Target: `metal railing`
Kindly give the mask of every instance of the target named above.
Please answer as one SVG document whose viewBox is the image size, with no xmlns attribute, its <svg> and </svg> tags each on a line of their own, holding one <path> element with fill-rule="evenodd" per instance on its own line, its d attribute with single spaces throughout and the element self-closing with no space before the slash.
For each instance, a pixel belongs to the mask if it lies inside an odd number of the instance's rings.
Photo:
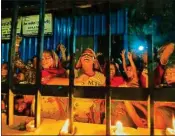
<svg viewBox="0 0 175 136">
<path fill-rule="evenodd" d="M 73 97 L 88 98 L 98 98 L 106 100 L 106 135 L 110 135 L 111 113 L 110 115 L 111 109 L 111 99 L 122 100 L 137 100 L 148 101 L 148 110 L 149 114 L 148 119 L 148 125 L 150 129 L 151 135 L 154 135 L 154 113 L 153 109 L 154 105 L 154 101 L 168 101 L 175 102 L 175 94 L 174 92 L 175 88 L 154 88 L 153 79 L 153 69 L 151 66 L 149 69 L 149 88 L 116 88 L 110 87 L 109 66 L 110 59 L 111 49 L 110 14 L 110 4 L 108 1 L 106 9 L 107 7 L 108 9 L 106 13 L 107 21 L 107 28 L 108 44 L 109 42 L 108 49 L 108 63 L 107 72 L 108 74 L 106 80 L 106 87 L 75 87 L 73 84 L 74 75 L 73 68 L 73 49 L 75 37 L 74 32 L 74 22 L 73 20 L 71 30 L 72 42 L 72 46 L 70 46 L 71 62 L 71 66 L 69 80 L 69 86 L 61 86 L 59 87 L 55 85 L 49 86 L 45 85 L 41 85 L 41 75 L 39 65 L 39 60 L 37 66 L 37 80 L 36 85 L 13 85 L 13 70 L 14 66 L 12 61 L 14 57 L 14 48 L 16 36 L 16 28 L 18 12 L 18 2 L 14 2 L 14 9 L 12 21 L 11 42 L 9 66 L 9 80 L 8 84 L 2 84 L 2 93 L 6 93 L 8 96 L 8 101 L 7 108 L 8 106 L 7 117 L 7 124 L 12 125 L 14 121 L 14 113 L 13 109 L 14 105 L 14 94 L 31 95 L 35 95 L 35 127 L 39 127 L 41 121 L 40 117 L 41 111 L 41 99 L 40 101 L 41 96 L 52 96 L 69 97 L 69 112 L 70 126 L 69 131 L 71 134 L 73 123 L 73 116 L 72 105 L 73 107 L 72 101 Z M 39 31 L 38 58 L 40 60 L 43 49 L 44 33 L 44 24 L 45 4 L 45 0 L 40 0 L 40 12 Z M 152 37 L 149 36 L 150 41 L 148 48 L 148 58 L 149 62 L 153 62 L 153 47 L 151 39 Z M 74 20 L 76 12 L 74 1 L 72 3 L 73 6 L 72 11 L 72 19 Z M 132 92 L 135 95 L 127 95 Z"/>
</svg>

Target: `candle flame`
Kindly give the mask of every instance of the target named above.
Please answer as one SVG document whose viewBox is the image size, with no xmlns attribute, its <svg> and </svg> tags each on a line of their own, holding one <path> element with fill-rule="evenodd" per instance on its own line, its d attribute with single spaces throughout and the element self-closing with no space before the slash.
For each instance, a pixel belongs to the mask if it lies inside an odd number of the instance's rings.
<svg viewBox="0 0 175 136">
<path fill-rule="evenodd" d="M 116 124 L 116 129 L 115 134 L 118 135 L 126 135 L 123 131 L 123 124 L 119 121 L 117 121 Z"/>
<path fill-rule="evenodd" d="M 68 131 L 69 123 L 69 119 L 67 119 L 64 124 L 60 132 L 62 133 L 66 133 L 67 135 Z"/>
<path fill-rule="evenodd" d="M 175 135 L 175 119 L 173 114 L 172 119 L 172 128 L 167 128 L 168 135 Z"/>
</svg>

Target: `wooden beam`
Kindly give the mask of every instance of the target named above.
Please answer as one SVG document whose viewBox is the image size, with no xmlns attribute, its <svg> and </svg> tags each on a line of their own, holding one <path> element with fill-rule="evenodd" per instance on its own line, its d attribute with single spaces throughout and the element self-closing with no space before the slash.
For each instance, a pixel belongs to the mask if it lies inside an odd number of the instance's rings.
<svg viewBox="0 0 175 136">
<path fill-rule="evenodd" d="M 12 92 L 14 82 L 13 82 L 14 66 L 15 51 L 16 39 L 16 30 L 17 26 L 18 10 L 18 1 L 14 1 L 13 4 L 14 4 L 13 7 L 13 13 L 11 27 L 12 25 L 11 30 L 11 48 L 9 50 L 9 55 L 8 72 L 9 72 L 8 75 L 8 84 L 9 88 L 8 95 L 8 101 L 7 108 L 8 106 L 7 120 L 7 124 L 10 125 L 8 126 L 13 125 L 14 118 L 13 120 L 14 112 L 14 97 L 13 90 Z"/>
<path fill-rule="evenodd" d="M 70 67 L 69 82 L 69 89 L 68 93 L 69 103 L 68 109 L 69 107 L 68 112 L 69 110 L 68 114 L 70 123 L 69 128 L 69 133 L 72 134 L 73 132 L 73 99 L 74 83 L 74 58 L 73 49 L 75 45 L 74 42 L 75 44 L 75 17 L 76 13 L 75 0 L 72 0 L 71 4 L 72 6 L 72 14 L 71 18 L 72 16 L 71 29 L 71 37 L 70 35 L 71 46 L 69 47 L 70 59 Z"/>
<path fill-rule="evenodd" d="M 35 115 L 35 127 L 38 128 L 40 126 L 41 122 L 41 95 L 40 90 L 38 90 L 36 95 L 35 96 L 35 113 L 34 111 Z"/>
<path fill-rule="evenodd" d="M 14 121 L 14 94 L 11 89 L 9 89 L 8 98 L 7 96 L 8 100 L 8 112 L 7 121 L 9 126 L 13 125 Z"/>
<path fill-rule="evenodd" d="M 110 134 L 111 128 L 110 130 L 111 124 L 111 96 L 110 81 L 110 65 L 111 49 L 111 25 L 110 16 L 111 18 L 110 13 L 111 15 L 110 6 L 110 0 L 108 0 L 107 4 L 106 5 L 107 9 L 106 16 L 106 34 L 108 38 L 107 37 L 108 42 L 108 46 L 107 59 L 106 74 L 107 72 L 106 79 L 106 89 L 107 87 L 106 96 L 106 103 L 105 101 L 106 107 L 106 135 L 109 136 L 110 136 Z"/>
<path fill-rule="evenodd" d="M 37 52 L 37 56 L 38 60 L 37 62 L 36 79 L 36 85 L 38 89 L 36 94 L 35 97 L 35 127 L 38 128 L 41 122 L 41 110 L 40 112 L 41 108 L 41 76 L 40 61 L 42 56 L 44 44 L 44 27 L 45 11 L 45 0 L 40 0 L 40 7 L 39 24 L 38 41 Z"/>
<path fill-rule="evenodd" d="M 147 114 L 149 114 L 148 123 L 151 123 L 147 126 L 150 126 L 150 135 L 154 135 L 154 72 L 153 68 L 154 58 L 153 49 L 154 47 L 152 41 L 152 35 L 147 35 L 146 38 L 147 38 L 148 48 L 148 80 L 149 94 L 148 105 L 149 103 L 148 109 L 149 113 Z"/>
</svg>

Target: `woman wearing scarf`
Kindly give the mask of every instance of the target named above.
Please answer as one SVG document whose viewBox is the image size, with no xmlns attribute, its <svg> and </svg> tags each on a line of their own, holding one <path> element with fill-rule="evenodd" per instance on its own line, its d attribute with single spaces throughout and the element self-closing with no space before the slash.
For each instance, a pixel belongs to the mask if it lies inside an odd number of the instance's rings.
<svg viewBox="0 0 175 136">
<path fill-rule="evenodd" d="M 66 71 L 62 66 L 59 58 L 56 53 L 52 50 L 44 50 L 42 57 L 41 66 L 42 64 L 42 75 L 41 80 L 42 84 L 48 84 L 46 83 L 50 81 L 49 80 L 55 77 L 67 77 Z"/>
</svg>

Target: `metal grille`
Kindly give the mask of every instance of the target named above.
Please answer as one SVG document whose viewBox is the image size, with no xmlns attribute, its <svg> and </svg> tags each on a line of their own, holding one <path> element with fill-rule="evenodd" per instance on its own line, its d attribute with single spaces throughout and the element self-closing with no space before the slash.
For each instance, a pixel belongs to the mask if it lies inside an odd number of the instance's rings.
<svg viewBox="0 0 175 136">
<path fill-rule="evenodd" d="M 57 96 L 68 96 L 70 101 L 69 102 L 69 117 L 71 122 L 70 125 L 70 129 L 73 123 L 72 114 L 72 96 L 76 97 L 87 98 L 101 98 L 106 99 L 106 135 L 110 135 L 110 114 L 111 106 L 110 101 L 111 99 L 124 100 L 146 100 L 150 103 L 149 108 L 149 123 L 151 135 L 155 134 L 154 133 L 154 120 L 153 113 L 154 101 L 175 101 L 175 97 L 174 92 L 175 88 L 159 88 L 155 89 L 153 83 L 153 69 L 149 69 L 149 88 L 111 88 L 108 83 L 109 81 L 109 76 L 107 76 L 107 87 L 73 87 L 73 83 L 72 76 L 70 76 L 70 86 L 65 87 L 65 86 L 60 89 L 56 86 L 45 86 L 41 85 L 40 80 L 40 73 L 37 81 L 37 85 L 14 85 L 12 81 L 12 72 L 10 68 L 9 81 L 9 85 L 2 84 L 2 93 L 8 94 L 8 123 L 9 125 L 13 124 L 13 100 L 14 94 L 24 94 L 22 95 L 30 94 L 35 95 L 36 101 L 35 107 L 36 111 L 35 118 L 35 126 L 39 128 L 40 122 L 40 110 L 39 108 L 41 103 L 39 98 L 43 95 L 50 96 L 50 95 Z M 40 3 L 40 25 L 39 32 L 40 30 L 39 36 L 38 53 L 41 54 L 43 47 L 44 38 L 43 33 L 44 24 L 42 20 L 42 16 L 44 15 L 45 11 L 44 6 L 45 4 L 45 0 L 41 0 Z M 16 2 L 14 9 L 17 11 L 15 11 L 12 19 L 13 23 L 11 35 L 12 37 L 10 52 L 10 66 L 12 63 L 12 59 L 14 51 L 13 46 L 15 42 L 16 32 L 16 25 L 18 10 L 17 12 L 18 7 Z M 111 49 L 110 44 L 111 33 L 110 26 L 111 28 L 110 13 L 110 3 L 108 3 L 108 11 L 104 14 L 106 14 L 107 21 L 106 25 L 109 27 L 106 33 L 109 42 L 108 49 L 108 56 L 110 56 Z M 149 62 L 153 61 L 153 46 L 151 42 L 149 48 L 148 47 L 149 53 Z M 74 15 L 77 13 L 73 12 L 72 19 L 74 20 L 71 27 L 72 31 L 71 36 L 74 36 L 74 27 L 75 20 Z M 134 95 L 125 95 L 130 92 L 134 92 Z M 83 93 L 77 93 L 76 91 L 81 89 L 82 92 Z M 70 47 L 70 53 L 73 54 L 73 49 Z M 37 72 L 39 73 L 40 69 L 39 68 L 39 62 Z M 73 37 L 71 43 L 73 45 L 74 42 Z M 86 89 L 88 89 L 88 93 L 87 94 Z M 77 90 L 76 88 L 81 88 Z M 108 71 L 109 74 L 109 68 Z M 71 132 L 71 129 L 69 131 Z M 72 47 L 74 46 L 69 46 Z M 108 60 L 109 62 L 109 57 Z"/>
</svg>

